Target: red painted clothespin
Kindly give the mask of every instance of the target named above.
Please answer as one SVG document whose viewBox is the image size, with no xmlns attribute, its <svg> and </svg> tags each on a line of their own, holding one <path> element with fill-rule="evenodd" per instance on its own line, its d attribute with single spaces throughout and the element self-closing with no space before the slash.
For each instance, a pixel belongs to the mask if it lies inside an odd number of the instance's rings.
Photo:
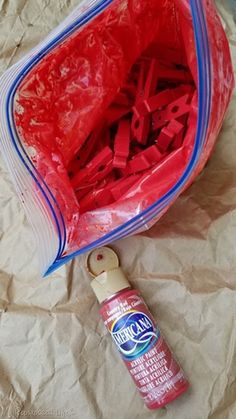
<svg viewBox="0 0 236 419">
<path fill-rule="evenodd" d="M 89 192 L 80 202 L 80 208 L 81 212 L 89 211 L 93 210 L 97 208 L 103 207 L 108 205 L 115 201 L 115 199 L 116 199 L 114 195 L 116 193 L 112 193 L 112 187 L 116 188 L 118 184 L 125 180 L 123 179 L 118 179 L 120 180 L 115 179 L 114 175 L 110 174 L 106 179 L 99 183 L 99 184 L 96 189 Z"/>
<path fill-rule="evenodd" d="M 125 168 L 127 164 L 127 160 L 129 155 L 130 141 L 131 134 L 130 123 L 128 120 L 124 119 L 119 122 L 118 131 L 115 138 L 114 147 L 114 155 L 113 166 L 116 168 L 124 169 Z"/>
<path fill-rule="evenodd" d="M 156 141 L 158 148 L 162 153 L 166 152 L 172 142 L 173 142 L 174 138 L 184 130 L 184 125 L 183 125 L 179 122 L 175 120 L 171 120 L 168 125 L 162 129 Z"/>
<path fill-rule="evenodd" d="M 161 92 L 154 96 L 151 96 L 133 107 L 133 110 L 138 117 L 144 116 L 150 113 L 152 113 L 164 107 L 165 107 L 177 99 L 187 93 L 191 93 L 193 88 L 189 85 L 181 85 L 176 88 L 172 89 L 167 89 Z"/>
<path fill-rule="evenodd" d="M 76 192 L 76 196 L 78 200 L 80 200 L 88 194 L 96 189 L 104 189 L 109 185 L 114 183 L 118 180 L 117 179 L 114 173 L 112 172 L 106 176 L 106 178 L 99 182 L 95 182 L 87 186 L 83 186 L 79 188 L 77 188 Z"/>
<path fill-rule="evenodd" d="M 79 187 L 81 188 L 76 188 L 76 193 L 75 191 L 77 199 L 80 200 L 89 193 L 96 187 L 97 183 L 95 181 L 95 183 L 84 186 Z"/>
<path fill-rule="evenodd" d="M 79 203 L 80 207 L 80 212 L 82 213 L 106 206 L 114 202 L 114 199 L 109 189 L 107 188 L 100 188 L 102 189 L 97 189 L 92 191 L 85 196 L 85 197 L 81 199 Z"/>
<path fill-rule="evenodd" d="M 110 190 L 113 197 L 115 201 L 118 201 L 124 194 L 128 192 L 131 187 L 140 179 L 141 175 L 132 175 L 125 178 L 120 179 L 114 184 L 110 186 Z"/>
<path fill-rule="evenodd" d="M 154 58 L 151 62 L 148 72 L 146 80 L 145 79 L 145 71 L 146 63 L 141 63 L 140 69 L 140 73 L 138 83 L 136 102 L 136 106 L 141 102 L 149 97 L 155 93 L 157 87 L 158 75 L 158 61 Z M 143 117 L 139 117 L 135 112 L 132 119 L 132 132 L 134 137 L 139 143 L 143 144 L 147 143 L 148 136 L 150 129 L 150 124 L 151 120 L 149 114 Z"/>
<path fill-rule="evenodd" d="M 181 130 L 179 134 L 176 135 L 173 142 L 172 143 L 171 147 L 174 151 L 175 150 L 181 147 L 183 143 L 185 131 L 186 131 L 188 120 L 188 114 L 184 115 L 178 119 L 178 122 L 182 124 L 183 126 L 183 130 Z"/>
<path fill-rule="evenodd" d="M 160 128 L 166 124 L 167 122 L 180 117 L 185 114 L 190 112 L 191 108 L 191 107 L 188 103 L 189 95 L 187 94 L 173 102 L 169 104 L 165 110 L 159 111 L 153 114 L 153 130 L 156 130 Z"/>
<path fill-rule="evenodd" d="M 159 66 L 159 76 L 160 80 L 165 80 L 168 82 L 188 83 L 192 83 L 192 77 L 189 71 L 187 71 L 183 68 L 179 69 L 174 66 L 171 66 L 167 63 L 161 63 L 160 61 Z"/>
<path fill-rule="evenodd" d="M 113 168 L 113 153 L 110 147 L 106 146 L 103 150 L 96 155 L 86 166 L 86 167 L 74 176 L 71 181 L 72 185 L 75 190 L 83 185 L 89 184 L 101 180 L 111 172 Z"/>
<path fill-rule="evenodd" d="M 134 156 L 134 158 L 128 162 L 127 167 L 124 172 L 126 175 L 131 174 L 137 173 L 142 171 L 148 169 L 158 162 L 163 158 L 163 154 L 159 151 L 156 145 L 152 145 L 143 151 Z"/>
<path fill-rule="evenodd" d="M 158 109 L 168 105 L 172 100 L 172 90 L 168 89 L 161 92 L 154 96 L 150 96 L 149 98 L 145 99 L 132 108 L 134 112 L 138 118 L 148 115 L 150 113 L 152 113 Z"/>
<path fill-rule="evenodd" d="M 85 143 L 84 143 L 75 159 L 71 162 L 68 170 L 72 173 L 72 176 L 75 176 L 79 170 L 85 166 L 89 158 L 96 146 L 96 144 L 98 144 L 101 142 L 100 139 L 104 134 L 105 130 L 105 124 L 103 120 L 102 122 L 97 125 L 96 130 L 92 131 L 92 132 L 87 139 Z"/>
<path fill-rule="evenodd" d="M 140 179 L 141 175 L 134 175 L 111 182 L 104 187 L 99 187 L 95 190 L 89 192 L 80 202 L 80 210 L 82 214 L 86 211 L 89 211 L 109 205 L 118 200 L 122 198 L 123 195 L 127 193 L 132 186 Z"/>
</svg>

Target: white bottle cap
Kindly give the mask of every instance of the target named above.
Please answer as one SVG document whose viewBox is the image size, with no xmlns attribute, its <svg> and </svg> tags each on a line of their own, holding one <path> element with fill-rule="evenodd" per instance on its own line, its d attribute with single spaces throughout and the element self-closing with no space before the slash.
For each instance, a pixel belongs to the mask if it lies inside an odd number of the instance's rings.
<svg viewBox="0 0 236 419">
<path fill-rule="evenodd" d="M 91 284 L 99 302 L 101 303 L 109 298 L 118 292 L 122 290 L 130 287 L 130 285 L 122 270 L 119 266 L 120 265 L 118 257 L 114 250 L 108 247 L 102 247 L 104 248 L 97 249 L 93 251 L 88 255 L 87 262 L 87 268 L 91 275 L 95 277 Z"/>
</svg>

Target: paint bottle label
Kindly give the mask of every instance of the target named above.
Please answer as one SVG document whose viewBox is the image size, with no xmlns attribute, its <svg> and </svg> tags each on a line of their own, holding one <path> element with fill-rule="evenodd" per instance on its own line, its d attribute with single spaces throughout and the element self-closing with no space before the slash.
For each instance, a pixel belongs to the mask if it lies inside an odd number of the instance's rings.
<svg viewBox="0 0 236 419">
<path fill-rule="evenodd" d="M 122 292 L 119 296 L 104 303 L 100 311 L 102 317 L 106 326 L 110 333 L 114 342 L 118 349 L 145 403 L 151 410 L 165 405 L 176 398 L 188 388 L 188 383 L 181 369 L 173 357 L 171 352 L 163 338 L 149 310 L 140 294 L 137 290 L 129 290 Z"/>
</svg>

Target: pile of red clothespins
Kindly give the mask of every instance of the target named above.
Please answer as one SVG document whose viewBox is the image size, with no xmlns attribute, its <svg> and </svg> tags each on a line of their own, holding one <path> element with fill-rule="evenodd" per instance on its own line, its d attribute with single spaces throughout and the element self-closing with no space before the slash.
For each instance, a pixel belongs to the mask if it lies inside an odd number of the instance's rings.
<svg viewBox="0 0 236 419">
<path fill-rule="evenodd" d="M 108 205 L 122 198 L 124 194 L 138 182 L 144 173 L 160 163 L 170 153 L 182 146 L 188 122 L 192 99 L 195 88 L 191 74 L 186 66 L 174 63 L 160 61 L 149 54 L 144 53 L 141 57 L 133 66 L 124 85 L 119 91 L 113 102 L 106 112 L 103 118 L 85 142 L 79 153 L 70 165 L 69 170 L 71 181 L 80 205 L 81 213 Z"/>
</svg>

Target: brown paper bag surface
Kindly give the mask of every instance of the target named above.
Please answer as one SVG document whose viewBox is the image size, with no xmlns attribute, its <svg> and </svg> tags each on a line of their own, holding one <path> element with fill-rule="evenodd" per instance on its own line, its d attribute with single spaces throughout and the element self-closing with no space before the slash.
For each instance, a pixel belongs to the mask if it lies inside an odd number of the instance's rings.
<svg viewBox="0 0 236 419">
<path fill-rule="evenodd" d="M 0 161 L 0 418 L 55 419 L 60 417 L 82 419 L 236 419 L 236 189 L 236 98 L 235 93 L 211 161 L 191 188 L 183 194 L 165 216 L 149 231 L 139 236 L 126 239 L 116 243 L 114 247 L 119 251 L 123 267 L 132 284 L 140 289 L 167 340 L 183 367 L 191 383 L 191 387 L 187 394 L 162 410 L 151 412 L 145 408 L 130 378 L 99 317 L 98 306 L 89 284 L 89 279 L 84 267 L 85 257 L 81 257 L 64 267 L 47 279 L 40 279 L 37 274 L 37 253 L 32 232 L 17 197 L 4 162 Z M 0 74 L 34 46 L 78 4 L 78 0 L 0 0 Z M 236 8 L 233 0 L 218 1 L 217 4 L 230 41 L 234 63 L 236 66 Z"/>
</svg>

